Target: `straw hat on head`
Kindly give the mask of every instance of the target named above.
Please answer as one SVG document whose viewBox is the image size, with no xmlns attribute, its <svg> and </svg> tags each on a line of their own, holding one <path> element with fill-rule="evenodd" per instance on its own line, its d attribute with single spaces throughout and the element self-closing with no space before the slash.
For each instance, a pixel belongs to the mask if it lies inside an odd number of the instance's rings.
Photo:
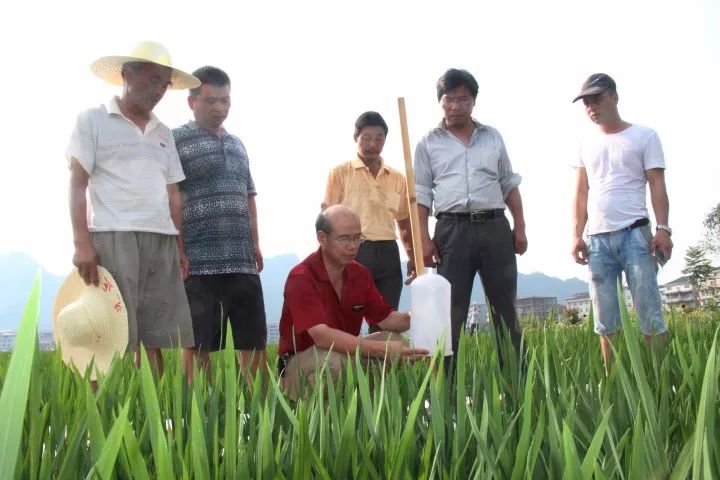
<svg viewBox="0 0 720 480">
<path fill-rule="evenodd" d="M 121 75 L 122 65 L 128 62 L 148 62 L 168 67 L 172 69 L 170 89 L 183 89 L 196 88 L 201 85 L 201 81 L 192 75 L 173 67 L 170 55 L 167 49 L 162 45 L 156 42 L 144 41 L 137 44 L 129 56 L 107 56 L 99 58 L 91 64 L 91 70 L 99 77 L 111 84 L 122 86 L 123 80 Z"/>
<path fill-rule="evenodd" d="M 128 341 L 128 320 L 126 308 L 116 282 L 108 271 L 98 265 L 99 286 L 87 285 L 75 269 L 63 282 L 56 296 L 54 304 L 53 321 L 55 340 L 62 350 L 63 361 L 67 364 L 74 364 L 79 372 L 83 373 L 93 359 L 95 367 L 91 374 L 91 379 L 96 380 L 96 371 L 106 373 L 114 356 L 121 356 L 126 352 Z"/>
</svg>

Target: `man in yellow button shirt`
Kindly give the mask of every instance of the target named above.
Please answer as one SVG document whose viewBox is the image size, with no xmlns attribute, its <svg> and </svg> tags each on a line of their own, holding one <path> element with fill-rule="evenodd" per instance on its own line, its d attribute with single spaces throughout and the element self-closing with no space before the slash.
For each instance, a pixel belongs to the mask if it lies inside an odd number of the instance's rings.
<svg viewBox="0 0 720 480">
<path fill-rule="evenodd" d="M 334 167 L 329 173 L 324 201 L 321 205 L 323 209 L 336 204 L 342 204 L 357 213 L 361 219 L 362 231 L 365 241 L 361 244 L 356 260 L 370 271 L 376 286 L 388 304 L 398 310 L 403 282 L 395 224 L 408 256 L 408 276 L 412 277 L 414 270 L 412 240 L 405 177 L 399 172 L 386 165 L 381 155 L 388 131 L 387 125 L 380 113 L 369 111 L 360 115 L 355 123 L 354 139 L 357 145 L 357 158 Z"/>
</svg>

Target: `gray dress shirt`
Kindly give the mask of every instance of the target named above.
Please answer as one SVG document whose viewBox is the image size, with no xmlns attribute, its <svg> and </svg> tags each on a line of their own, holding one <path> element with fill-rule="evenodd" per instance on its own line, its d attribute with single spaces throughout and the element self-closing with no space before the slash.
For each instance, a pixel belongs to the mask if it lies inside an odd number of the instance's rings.
<svg viewBox="0 0 720 480">
<path fill-rule="evenodd" d="M 434 215 L 443 212 L 465 212 L 505 208 L 505 197 L 521 183 L 521 177 L 514 173 L 501 135 L 495 128 L 475 122 L 476 128 L 471 136 L 470 143 L 466 145 L 446 129 L 443 122 L 424 136 L 419 142 L 416 148 L 414 162 L 417 202 L 433 211 Z"/>
</svg>

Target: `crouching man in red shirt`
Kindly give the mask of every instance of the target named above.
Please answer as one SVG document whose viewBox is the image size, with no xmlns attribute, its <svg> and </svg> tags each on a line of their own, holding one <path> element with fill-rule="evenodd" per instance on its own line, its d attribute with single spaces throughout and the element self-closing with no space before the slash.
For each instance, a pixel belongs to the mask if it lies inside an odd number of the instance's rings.
<svg viewBox="0 0 720 480">
<path fill-rule="evenodd" d="M 410 329 L 410 314 L 395 311 L 385 301 L 375 286 L 370 272 L 354 260 L 364 238 L 361 234 L 361 225 L 359 216 L 343 205 L 335 205 L 320 213 L 316 222 L 316 232 L 320 248 L 291 270 L 285 285 L 284 302 L 280 323 L 279 368 L 283 377 L 283 386 L 292 398 L 297 398 L 298 388 L 303 377 L 310 386 L 314 384 L 316 370 L 326 363 L 334 379 L 357 350 L 366 358 L 401 358 L 412 360 L 428 354 L 426 350 L 409 348 L 402 343 L 399 333 Z M 377 325 L 382 331 L 363 337 L 359 337 L 363 317 L 369 325 Z"/>
</svg>

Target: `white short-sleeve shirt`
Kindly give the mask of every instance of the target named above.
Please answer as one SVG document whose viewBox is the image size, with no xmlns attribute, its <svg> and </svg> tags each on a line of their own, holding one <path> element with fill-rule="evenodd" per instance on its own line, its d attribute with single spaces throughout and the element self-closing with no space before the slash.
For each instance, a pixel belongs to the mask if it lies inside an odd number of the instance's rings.
<svg viewBox="0 0 720 480">
<path fill-rule="evenodd" d="M 91 232 L 118 231 L 140 231 L 174 235 L 178 234 L 170 213 L 167 185 L 177 183 L 185 178 L 176 150 L 172 131 L 152 114 L 144 132 L 135 124 L 123 115 L 117 103 L 117 98 L 113 98 L 108 104 L 80 112 L 66 152 L 68 162 L 74 157 L 89 174 L 88 195 L 88 227 Z"/>
<path fill-rule="evenodd" d="M 587 233 L 590 235 L 615 231 L 629 226 L 636 220 L 649 217 L 646 205 L 646 169 L 665 169 L 665 163 L 662 147 L 657 133 L 650 128 L 634 124 L 624 130 L 614 134 L 606 134 L 596 130 L 584 137 L 581 143 L 580 154 L 573 166 L 586 168 L 589 187 L 587 208 L 588 216 Z"/>
</svg>

